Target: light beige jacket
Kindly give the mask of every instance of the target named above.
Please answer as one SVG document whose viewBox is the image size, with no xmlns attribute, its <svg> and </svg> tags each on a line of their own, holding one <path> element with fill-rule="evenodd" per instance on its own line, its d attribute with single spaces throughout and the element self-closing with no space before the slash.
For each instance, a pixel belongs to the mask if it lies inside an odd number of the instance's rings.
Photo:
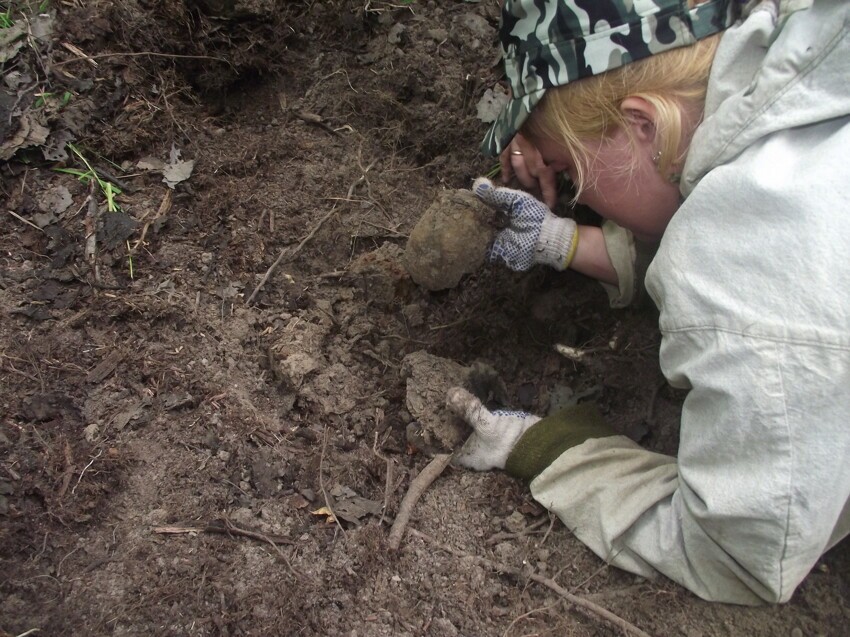
<svg viewBox="0 0 850 637">
<path fill-rule="evenodd" d="M 646 287 L 660 311 L 662 370 L 672 386 L 689 389 L 683 408 L 678 458 L 648 452 L 621 436 L 592 438 L 564 452 L 531 483 L 532 493 L 604 560 L 644 576 L 663 573 L 705 599 L 746 604 L 787 601 L 822 553 L 850 531 L 850 154 L 850 3 L 845 0 L 762 2 L 722 37 L 713 67 L 705 119 L 693 140 L 681 181 L 685 200 L 670 224 L 647 274 Z"/>
</svg>

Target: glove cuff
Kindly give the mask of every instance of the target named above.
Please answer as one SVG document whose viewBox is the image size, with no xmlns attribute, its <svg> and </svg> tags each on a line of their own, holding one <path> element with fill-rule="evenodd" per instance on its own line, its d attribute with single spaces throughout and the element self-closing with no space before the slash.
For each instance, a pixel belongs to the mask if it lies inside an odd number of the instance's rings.
<svg viewBox="0 0 850 637">
<path fill-rule="evenodd" d="M 591 438 L 598 438 L 616 435 L 615 431 L 606 423 L 596 406 L 591 403 L 583 403 L 559 411 L 540 420 L 529 428 L 519 439 L 508 457 L 505 468 L 509 474 L 530 482 L 557 459 L 561 454 Z"/>
<path fill-rule="evenodd" d="M 544 217 L 535 248 L 534 261 L 540 264 L 547 265 L 557 270 L 562 271 L 568 268 L 575 254 L 578 243 L 577 223 L 573 219 L 559 217 L 551 213 Z"/>
</svg>

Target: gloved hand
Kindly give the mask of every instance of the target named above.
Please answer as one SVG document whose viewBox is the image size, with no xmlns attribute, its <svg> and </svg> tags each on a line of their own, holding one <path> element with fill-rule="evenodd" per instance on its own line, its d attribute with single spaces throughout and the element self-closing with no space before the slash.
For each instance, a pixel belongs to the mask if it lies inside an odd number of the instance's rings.
<svg viewBox="0 0 850 637">
<path fill-rule="evenodd" d="M 489 412 L 478 398 L 462 388 L 454 387 L 447 392 L 447 406 L 472 426 L 474 431 L 454 457 L 455 463 L 468 468 L 480 471 L 505 468 L 508 457 L 519 438 L 541 418 L 521 411 L 499 411 Z"/>
<path fill-rule="evenodd" d="M 480 176 L 473 184 L 473 192 L 486 204 L 507 214 L 509 223 L 507 228 L 498 233 L 488 255 L 491 263 L 501 261 L 514 271 L 526 271 L 536 263 L 544 264 L 559 270 L 565 270 L 569 265 L 575 253 L 578 241 L 577 225 L 574 220 L 555 216 L 547 206 L 528 193 L 517 190 L 495 186 L 489 179 Z"/>
</svg>

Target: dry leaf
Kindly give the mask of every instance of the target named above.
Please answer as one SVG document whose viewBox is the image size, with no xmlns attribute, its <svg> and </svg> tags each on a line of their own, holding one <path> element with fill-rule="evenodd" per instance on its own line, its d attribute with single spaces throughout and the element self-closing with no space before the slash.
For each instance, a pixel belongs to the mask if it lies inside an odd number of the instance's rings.
<svg viewBox="0 0 850 637">
<path fill-rule="evenodd" d="M 331 524 L 335 523 L 336 519 L 332 512 L 329 508 L 325 506 L 311 512 L 312 515 L 322 516 L 327 516 L 326 523 Z"/>
</svg>

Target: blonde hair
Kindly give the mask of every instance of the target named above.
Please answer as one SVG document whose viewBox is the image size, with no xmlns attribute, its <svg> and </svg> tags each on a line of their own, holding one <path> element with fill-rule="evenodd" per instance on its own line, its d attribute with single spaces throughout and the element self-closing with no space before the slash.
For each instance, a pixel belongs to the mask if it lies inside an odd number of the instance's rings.
<svg viewBox="0 0 850 637">
<path fill-rule="evenodd" d="M 682 138 L 682 109 L 686 105 L 703 108 L 710 70 L 720 33 L 688 46 L 675 49 L 639 60 L 610 71 L 549 90 L 533 111 L 521 132 L 529 138 L 548 138 L 562 144 L 576 162 L 576 174 L 574 203 L 588 184 L 588 168 L 591 159 L 583 141 L 603 139 L 621 127 L 635 142 L 626 115 L 621 109 L 621 104 L 626 97 L 640 97 L 654 106 L 657 116 L 655 123 L 657 146 L 659 152 L 658 169 L 661 174 L 668 174 L 673 164 L 681 160 L 679 149 Z M 629 168 L 635 168 L 636 157 Z"/>
</svg>

